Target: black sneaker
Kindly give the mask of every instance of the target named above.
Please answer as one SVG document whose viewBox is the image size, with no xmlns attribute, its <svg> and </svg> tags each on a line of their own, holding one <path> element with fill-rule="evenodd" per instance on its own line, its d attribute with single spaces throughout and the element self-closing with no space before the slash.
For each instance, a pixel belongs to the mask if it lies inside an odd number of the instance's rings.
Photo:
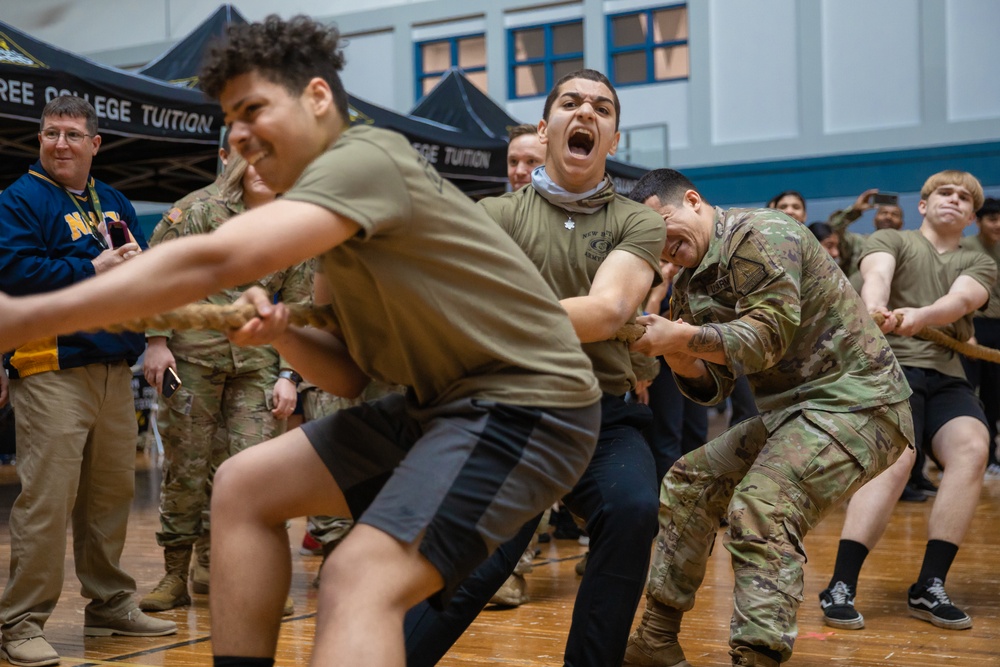
<svg viewBox="0 0 1000 667">
<path fill-rule="evenodd" d="M 908 606 L 910 615 L 919 619 L 927 621 L 940 628 L 958 630 L 972 628 L 972 620 L 967 614 L 952 604 L 949 597 L 944 589 L 944 582 L 939 578 L 934 577 L 921 582 L 915 583 L 910 587 L 908 595 Z"/>
<path fill-rule="evenodd" d="M 902 502 L 926 502 L 928 499 L 927 494 L 909 483 L 906 484 L 899 500 Z"/>
<path fill-rule="evenodd" d="M 835 628 L 851 630 L 864 628 L 864 618 L 854 607 L 855 592 L 853 588 L 841 581 L 837 581 L 832 588 L 828 588 L 821 592 L 819 596 L 825 624 Z"/>
</svg>

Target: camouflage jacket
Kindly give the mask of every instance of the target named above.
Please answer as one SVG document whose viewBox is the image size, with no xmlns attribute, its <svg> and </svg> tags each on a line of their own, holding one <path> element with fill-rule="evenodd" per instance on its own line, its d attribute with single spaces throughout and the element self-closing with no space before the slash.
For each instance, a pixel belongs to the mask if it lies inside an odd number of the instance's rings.
<svg viewBox="0 0 1000 667">
<path fill-rule="evenodd" d="M 891 348 L 841 270 L 805 226 L 771 209 L 717 209 L 712 240 L 698 268 L 681 270 L 676 279 L 671 304 L 671 316 L 692 324 L 713 327 L 721 336 L 727 365 L 706 364 L 714 384 L 709 392 L 678 376 L 678 386 L 691 399 L 710 406 L 730 394 L 735 376 L 746 375 L 767 428 L 774 428 L 802 408 L 839 412 L 851 412 L 905 400 L 911 393 Z"/>
<path fill-rule="evenodd" d="M 212 367 L 219 366 L 222 359 L 231 360 L 234 370 L 249 371 L 279 364 L 281 368 L 290 368 L 271 346 L 243 347 L 233 345 L 222 332 L 187 330 L 147 330 L 146 337 L 165 336 L 169 338 L 168 346 L 174 356 L 189 362 Z M 209 187 L 184 198 L 165 214 L 154 230 L 150 240 L 150 247 L 181 236 L 211 233 L 226 221 L 245 210 L 243 202 L 228 202 Z M 273 298 L 278 294 L 281 301 L 292 303 L 310 303 L 312 294 L 311 274 L 304 263 L 265 276 L 252 283 L 224 290 L 198 302 L 219 305 L 229 305 L 253 285 L 260 286 Z"/>
<path fill-rule="evenodd" d="M 845 209 L 836 211 L 829 217 L 827 223 L 833 231 L 837 233 L 839 238 L 838 249 L 840 256 L 839 260 L 842 270 L 850 277 L 854 274 L 859 272 L 859 262 L 867 235 L 848 231 L 849 225 L 861 217 L 864 212 L 855 210 L 852 205 Z"/>
</svg>

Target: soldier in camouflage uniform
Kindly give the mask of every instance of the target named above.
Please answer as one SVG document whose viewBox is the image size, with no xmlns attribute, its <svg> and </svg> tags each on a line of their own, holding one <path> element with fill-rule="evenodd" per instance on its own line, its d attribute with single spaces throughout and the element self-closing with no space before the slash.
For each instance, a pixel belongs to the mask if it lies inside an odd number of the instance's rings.
<svg viewBox="0 0 1000 667">
<path fill-rule="evenodd" d="M 730 392 L 736 377 L 747 376 L 761 413 L 677 461 L 661 486 L 660 530 L 647 589 L 647 605 L 640 624 L 630 640 L 625 665 L 663 666 L 688 665 L 677 640 L 682 614 L 693 607 L 721 517 L 730 522 L 723 542 L 731 554 L 736 581 L 730 643 L 733 665 L 771 666 L 789 658 L 796 633 L 796 613 L 803 594 L 804 536 L 843 498 L 888 467 L 912 441 L 912 423 L 907 398 L 911 394 L 888 343 L 837 265 L 805 227 L 775 210 L 714 210 L 683 175 L 671 170 L 654 170 L 639 181 L 631 196 L 660 212 L 668 230 L 663 258 L 684 268 L 676 279 L 670 320 L 652 314 L 641 319 L 647 333 L 632 347 L 648 354 L 663 354 L 684 394 L 701 404 L 717 404 Z"/>
<path fill-rule="evenodd" d="M 191 603 L 187 590 L 189 564 L 196 542 L 199 548 L 198 566 L 194 574 L 195 592 L 208 593 L 207 569 L 208 563 L 209 499 L 214 472 L 224 460 L 250 446 L 279 435 L 297 400 L 296 376 L 271 346 L 241 348 L 230 343 L 223 333 L 212 331 L 147 331 L 147 349 L 143 372 L 151 385 L 160 388 L 166 367 L 174 368 L 183 383 L 170 398 L 162 398 L 159 421 L 164 443 L 163 477 L 160 512 L 161 527 L 156 540 L 164 549 L 166 574 L 152 592 L 144 597 L 139 605 L 145 611 L 160 611 Z M 274 193 L 264 187 L 243 158 L 233 156 L 217 182 L 218 194 L 202 193 L 169 210 L 152 234 L 151 246 L 179 237 L 209 233 L 245 209 L 274 199 Z M 307 303 L 311 298 L 311 288 L 304 264 L 266 276 L 251 284 L 263 287 L 272 297 L 280 293 L 285 302 Z M 228 306 L 249 288 L 248 284 L 212 295 L 203 302 Z"/>
</svg>

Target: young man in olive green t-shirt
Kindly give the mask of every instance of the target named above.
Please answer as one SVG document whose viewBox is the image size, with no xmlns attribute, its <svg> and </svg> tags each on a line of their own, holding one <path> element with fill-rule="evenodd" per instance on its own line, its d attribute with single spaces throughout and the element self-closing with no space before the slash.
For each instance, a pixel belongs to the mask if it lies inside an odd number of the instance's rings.
<svg viewBox="0 0 1000 667">
<path fill-rule="evenodd" d="M 213 652 L 216 665 L 272 665 L 291 571 L 286 519 L 313 514 L 356 516 L 356 526 L 323 567 L 313 661 L 325 665 L 405 665 L 401 620 L 407 608 L 431 596 L 440 605 L 474 566 L 570 488 L 584 471 L 596 444 L 600 390 L 566 313 L 528 259 L 488 217 L 421 158 L 403 136 L 367 126 L 348 128 L 347 96 L 338 74 L 343 64 L 338 32 L 300 15 L 286 22 L 271 15 L 264 22 L 231 27 L 227 42 L 211 51 L 201 78 L 204 91 L 218 98 L 231 129 L 230 143 L 283 198 L 235 217 L 210 235 L 179 239 L 68 290 L 22 299 L 1 298 L 0 348 L 63 331 L 76 331 L 162 311 L 321 254 L 337 325 L 328 330 L 288 327 L 288 308 L 251 289 L 243 299 L 257 308 L 258 317 L 229 335 L 239 344 L 271 343 L 307 379 L 336 395 L 355 396 L 373 378 L 408 387 L 408 393 L 340 412 L 235 455 L 218 470 L 214 485 L 211 590 Z"/>
<path fill-rule="evenodd" d="M 921 191 L 920 212 L 924 217 L 919 231 L 878 230 L 868 239 L 859 264 L 864 281 L 861 296 L 870 312 L 885 317 L 882 327 L 914 393 L 910 396 L 916 447 L 921 447 L 940 464 L 943 474 L 928 523 L 928 541 L 921 570 L 907 596 L 909 614 L 945 629 L 964 629 L 972 627 L 971 618 L 951 602 L 944 588 L 945 579 L 975 512 L 987 459 L 988 434 L 982 406 L 968 382 L 957 352 L 913 336 L 925 327 L 934 327 L 959 340 L 968 340 L 973 334 L 972 315 L 986 304 L 997 274 L 996 264 L 984 254 L 959 248 L 963 230 L 972 222 L 983 199 L 982 186 L 970 173 L 948 170 L 929 177 Z M 914 452 L 908 449 L 888 470 L 856 492 L 849 504 L 831 582 L 819 596 L 827 625 L 843 629 L 860 629 L 865 622 L 854 606 L 857 582 L 864 560 L 881 536 L 913 466 Z"/>
</svg>

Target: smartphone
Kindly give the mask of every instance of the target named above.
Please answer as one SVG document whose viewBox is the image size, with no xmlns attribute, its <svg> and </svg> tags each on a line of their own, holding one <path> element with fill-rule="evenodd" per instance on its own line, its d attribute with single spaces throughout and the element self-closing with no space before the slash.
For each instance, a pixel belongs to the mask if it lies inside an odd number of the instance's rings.
<svg viewBox="0 0 1000 667">
<path fill-rule="evenodd" d="M 873 195 L 872 204 L 876 206 L 889 205 L 894 206 L 898 206 L 898 194 L 891 192 L 878 192 Z"/>
<path fill-rule="evenodd" d="M 167 367 L 164 373 L 161 394 L 164 398 L 170 398 L 180 386 L 182 384 L 179 377 L 171 367 Z"/>
<path fill-rule="evenodd" d="M 107 225 L 112 246 L 112 248 L 118 248 L 128 243 L 129 241 L 129 236 L 126 224 L 121 221 L 109 221 Z"/>
</svg>

